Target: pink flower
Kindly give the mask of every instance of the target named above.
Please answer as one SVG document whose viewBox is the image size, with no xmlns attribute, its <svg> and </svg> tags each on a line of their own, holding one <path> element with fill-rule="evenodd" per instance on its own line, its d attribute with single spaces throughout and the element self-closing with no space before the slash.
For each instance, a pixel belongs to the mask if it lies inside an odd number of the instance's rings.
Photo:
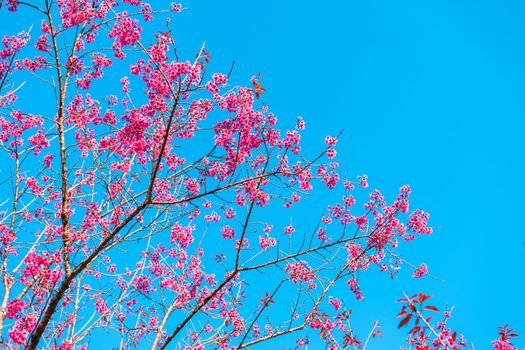
<svg viewBox="0 0 525 350">
<path fill-rule="evenodd" d="M 415 269 L 412 276 L 415 278 L 420 278 L 424 276 L 428 273 L 428 269 L 426 264 L 424 263 L 422 263 L 419 267 Z"/>
<path fill-rule="evenodd" d="M 181 12 L 182 10 L 182 4 L 180 3 L 171 3 L 171 8 L 173 12 Z"/>
<path fill-rule="evenodd" d="M 178 222 L 171 228 L 171 244 L 178 243 L 183 249 L 188 247 L 192 243 L 194 239 L 193 234 L 194 229 L 195 231 L 195 225 L 184 227 Z"/>
<path fill-rule="evenodd" d="M 427 226 L 427 222 L 431 215 L 421 210 L 415 210 L 410 216 L 409 220 L 407 224 L 407 227 L 414 232 L 420 234 L 432 234 L 432 228 Z"/>
<path fill-rule="evenodd" d="M 368 186 L 368 181 L 367 183 L 368 178 L 367 175 L 360 175 L 362 176 L 358 176 L 359 183 L 362 188 L 367 188 Z"/>
<path fill-rule="evenodd" d="M 299 116 L 298 118 L 297 116 L 297 121 L 296 128 L 301 131 L 305 129 L 305 122 L 303 118 Z"/>
<path fill-rule="evenodd" d="M 27 306 L 27 304 L 23 301 L 16 299 L 14 299 L 9 302 L 7 306 L 6 317 L 12 319 L 18 318 L 18 313 L 22 312 Z"/>
<path fill-rule="evenodd" d="M 288 263 L 284 271 L 289 274 L 293 281 L 294 284 L 300 281 L 305 282 L 312 282 L 315 277 L 314 271 L 309 267 L 308 262 L 304 261 L 301 261 L 293 263 Z"/>
<path fill-rule="evenodd" d="M 45 52 L 49 52 L 50 50 L 50 45 L 48 42 L 48 36 L 46 35 L 42 35 L 37 39 L 36 48 L 39 51 Z"/>
<path fill-rule="evenodd" d="M 329 299 L 329 303 L 333 306 L 335 311 L 337 311 L 341 308 L 342 304 L 340 300 L 338 298 L 334 298 L 330 297 Z"/>
<path fill-rule="evenodd" d="M 141 274 L 132 281 L 132 283 L 133 287 L 142 293 L 146 294 L 150 293 L 151 289 L 151 279 L 145 275 Z"/>
<path fill-rule="evenodd" d="M 113 45 L 112 47 L 115 52 L 115 57 L 122 59 L 126 56 L 121 49 L 126 46 L 131 46 L 140 40 L 140 35 L 142 28 L 138 26 L 138 21 L 131 19 L 126 11 L 117 14 L 117 20 L 114 25 L 108 36 L 114 39 Z"/>
<path fill-rule="evenodd" d="M 262 250 L 265 250 L 276 245 L 276 239 L 268 236 L 259 236 L 259 243 Z"/>
<path fill-rule="evenodd" d="M 191 178 L 187 180 L 186 179 L 185 186 L 186 190 L 193 196 L 197 195 L 200 191 L 200 186 L 196 179 Z"/>
<path fill-rule="evenodd" d="M 364 300 L 364 297 L 362 291 L 361 291 L 356 279 L 351 279 L 347 281 L 347 283 L 349 288 L 354 294 L 357 300 Z"/>
<path fill-rule="evenodd" d="M 109 309 L 107 308 L 105 300 L 101 298 L 99 298 L 95 303 L 95 310 L 100 313 L 103 314 L 109 311 Z"/>
<path fill-rule="evenodd" d="M 222 238 L 231 239 L 235 238 L 235 230 L 227 225 L 221 228 L 222 235 L 221 233 Z"/>
<path fill-rule="evenodd" d="M 337 141 L 337 138 L 328 136 L 326 136 L 325 139 L 325 143 L 329 146 L 331 147 L 336 145 Z"/>
</svg>

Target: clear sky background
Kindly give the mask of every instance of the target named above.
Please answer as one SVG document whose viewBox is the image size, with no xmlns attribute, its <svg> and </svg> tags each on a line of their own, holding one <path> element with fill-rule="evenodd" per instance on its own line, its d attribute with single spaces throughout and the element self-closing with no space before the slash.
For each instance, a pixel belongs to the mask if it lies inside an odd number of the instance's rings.
<svg viewBox="0 0 525 350">
<path fill-rule="evenodd" d="M 251 76 L 259 72 L 263 74 L 262 81 L 268 92 L 263 99 L 280 118 L 294 120 L 300 114 L 307 122 L 306 142 L 345 129 L 338 148 L 339 159 L 352 174 L 368 173 L 372 187 L 381 188 L 392 199 L 400 185 L 410 184 L 413 190 L 412 205 L 430 211 L 432 225 L 441 228 L 404 249 L 404 256 L 416 264 L 426 261 L 432 273 L 446 282 L 430 279 L 412 280 L 407 269 L 397 281 L 391 281 L 385 276 L 373 273 L 363 280 L 366 302 L 354 305 L 354 327 L 364 336 L 374 320 L 380 319 L 385 336 L 371 344 L 370 349 L 396 349 L 405 337 L 404 331 L 396 332 L 398 305 L 394 304 L 403 289 L 410 294 L 420 291 L 433 295 L 436 306 L 455 305 L 452 324 L 480 349 L 489 349 L 498 325 L 508 323 L 525 336 L 525 272 L 524 186 L 525 116 L 525 3 L 518 1 L 451 0 L 347 1 L 268 0 L 264 1 L 231 0 L 227 1 L 187 1 L 183 4 L 191 10 L 174 17 L 172 22 L 180 52 L 195 52 L 205 40 L 216 70 L 227 71 L 232 61 L 236 61 L 233 82 L 247 85 Z"/>
</svg>

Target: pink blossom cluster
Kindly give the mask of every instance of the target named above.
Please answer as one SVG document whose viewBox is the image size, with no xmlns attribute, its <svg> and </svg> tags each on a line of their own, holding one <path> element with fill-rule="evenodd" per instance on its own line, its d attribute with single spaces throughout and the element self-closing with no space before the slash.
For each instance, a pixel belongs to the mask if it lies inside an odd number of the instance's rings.
<svg viewBox="0 0 525 350">
<path fill-rule="evenodd" d="M 407 227 L 414 232 L 420 234 L 432 234 L 432 228 L 427 226 L 427 222 L 431 215 L 421 210 L 415 210 L 410 216 L 410 218 L 407 224 Z"/>
<path fill-rule="evenodd" d="M 121 59 L 125 58 L 125 55 L 121 48 L 128 46 L 131 46 L 139 41 L 142 28 L 138 25 L 138 21 L 133 19 L 129 17 L 127 11 L 122 12 L 117 14 L 117 20 L 108 35 L 109 37 L 114 39 L 113 43 L 112 48 L 115 52 L 115 57 Z"/>
<path fill-rule="evenodd" d="M 275 238 L 267 236 L 258 236 L 259 240 L 260 248 L 263 250 L 265 250 L 276 245 L 276 241 L 277 242 Z"/>
<path fill-rule="evenodd" d="M 293 282 L 296 283 L 300 281 L 305 282 L 311 283 L 315 278 L 315 274 L 306 261 L 300 261 L 293 263 L 288 263 L 284 271 L 291 277 Z"/>
<path fill-rule="evenodd" d="M 428 268 L 426 264 L 424 263 L 423 262 L 420 266 L 415 269 L 413 273 L 413 277 L 418 278 L 420 278 L 424 276 L 428 273 Z"/>
<path fill-rule="evenodd" d="M 357 300 L 363 300 L 364 298 L 364 296 L 362 292 L 356 279 L 354 278 L 350 279 L 347 282 L 348 287 L 350 290 L 355 296 Z"/>
<path fill-rule="evenodd" d="M 1 90 L 0 138 L 16 173 L 16 208 L 0 215 L 1 252 L 9 261 L 6 282 L 9 301 L 3 315 L 15 323 L 5 324 L 10 344 L 26 344 L 29 333 L 35 345 L 65 350 L 80 348 L 103 327 L 129 347 L 174 347 L 231 349 L 244 340 L 247 348 L 301 324 L 316 330 L 329 349 L 360 345 L 349 324 L 350 311 L 344 308 L 344 293 L 327 299 L 338 284 L 346 284 L 358 300 L 364 297 L 358 277 L 365 270 L 397 271 L 394 252 L 400 237 L 409 242 L 416 234 L 431 233 L 428 214 L 422 211 L 409 212 L 409 186 L 403 186 L 394 201 L 389 203 L 378 189 L 362 194 L 369 185 L 366 174 L 347 180 L 336 159 L 339 137 L 325 136 L 315 157 L 303 152 L 305 120 L 278 119 L 260 99 L 265 90 L 259 77 L 252 78 L 250 86 L 236 86 L 229 74 L 209 72 L 211 55 L 205 47 L 188 56 L 178 50 L 169 22 L 154 34 L 142 24 L 165 15 L 154 7 L 162 5 L 136 0 L 61 0 L 52 3 L 37 33 L 34 47 L 27 47 L 29 35 L 5 36 L 0 53 L 0 74 L 17 77 L 35 70 L 54 83 L 56 100 L 48 101 L 43 116 L 26 112 L 16 90 Z M 307 227 L 314 214 L 297 218 L 304 201 L 328 189 L 333 190 L 334 203 L 322 207 L 323 215 L 316 226 Z M 315 305 L 309 310 L 296 309 L 282 325 L 273 302 L 282 303 L 282 289 L 301 291 L 291 297 L 296 305 Z M 265 285 L 259 284 L 258 272 L 277 277 Z M 289 222 L 271 211 L 284 204 Z M 21 54 L 31 50 L 45 53 L 46 59 Z M 94 310 L 92 318 L 84 317 L 80 304 Z M 428 272 L 424 264 L 413 272 L 419 278 Z M 249 311 L 255 293 L 264 301 Z M 183 5 L 173 4 L 166 11 L 181 12 Z M 296 345 L 307 346 L 309 341 L 301 336 Z M 117 59 L 105 56 L 110 48 Z M 9 0 L 11 6 L 26 5 Z"/>
</svg>

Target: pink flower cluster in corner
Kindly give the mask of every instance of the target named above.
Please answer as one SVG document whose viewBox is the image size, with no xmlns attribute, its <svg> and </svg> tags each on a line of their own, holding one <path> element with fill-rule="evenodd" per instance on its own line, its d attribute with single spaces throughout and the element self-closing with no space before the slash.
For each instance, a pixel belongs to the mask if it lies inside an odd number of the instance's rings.
<svg viewBox="0 0 525 350">
<path fill-rule="evenodd" d="M 499 338 L 492 341 L 492 346 L 494 350 L 518 350 L 518 348 L 514 346 L 511 342 L 512 338 L 519 336 L 514 331 L 514 330 L 507 325 L 503 326 L 499 326 L 498 329 Z"/>
<path fill-rule="evenodd" d="M 419 293 L 411 297 L 406 296 L 398 301 L 403 304 L 401 311 L 397 316 L 400 320 L 398 328 L 408 327 L 409 329 L 407 341 L 410 349 L 419 350 L 442 350 L 447 349 L 454 350 L 467 349 L 467 343 L 462 334 L 458 336 L 458 332 L 448 327 L 447 323 L 451 317 L 451 310 L 447 310 L 441 313 L 437 307 L 428 304 L 427 301 L 432 296 Z M 508 325 L 498 327 L 498 332 L 499 338 L 492 341 L 491 343 L 493 350 L 519 350 L 511 343 L 511 339 L 518 336 Z M 400 350 L 407 350 L 404 346 Z"/>
</svg>

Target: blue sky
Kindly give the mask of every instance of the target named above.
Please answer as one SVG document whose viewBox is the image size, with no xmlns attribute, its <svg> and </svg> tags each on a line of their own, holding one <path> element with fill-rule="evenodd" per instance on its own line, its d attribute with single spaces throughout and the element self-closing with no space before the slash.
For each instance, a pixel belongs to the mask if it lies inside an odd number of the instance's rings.
<svg viewBox="0 0 525 350">
<path fill-rule="evenodd" d="M 431 223 L 438 228 L 432 236 L 423 238 L 404 248 L 405 257 L 416 264 L 427 262 L 431 272 L 446 282 L 429 279 L 419 280 L 404 277 L 392 282 L 385 276 L 371 273 L 362 284 L 367 302 L 355 306 L 354 319 L 357 330 L 367 331 L 375 318 L 381 320 L 385 335 L 368 349 L 396 348 L 405 335 L 395 331 L 398 305 L 394 303 L 403 289 L 410 294 L 420 291 L 432 294 L 437 306 L 454 305 L 453 325 L 480 349 L 488 348 L 498 325 L 508 323 L 525 335 L 525 304 L 522 299 L 524 286 L 525 231 L 522 226 L 524 189 L 525 73 L 525 23 L 523 19 L 525 4 L 518 1 L 292 1 L 187 1 L 183 4 L 191 10 L 172 18 L 179 51 L 195 52 L 205 40 L 216 70 L 227 71 L 232 61 L 236 61 L 233 81 L 246 84 L 251 76 L 259 72 L 268 92 L 263 99 L 280 118 L 293 120 L 301 114 L 309 125 L 304 140 L 314 142 L 321 136 L 345 130 L 338 148 L 339 158 L 351 174 L 368 173 L 372 187 L 380 188 L 391 198 L 402 184 L 410 184 L 413 190 L 412 206 L 424 208 L 432 214 Z"/>
</svg>

